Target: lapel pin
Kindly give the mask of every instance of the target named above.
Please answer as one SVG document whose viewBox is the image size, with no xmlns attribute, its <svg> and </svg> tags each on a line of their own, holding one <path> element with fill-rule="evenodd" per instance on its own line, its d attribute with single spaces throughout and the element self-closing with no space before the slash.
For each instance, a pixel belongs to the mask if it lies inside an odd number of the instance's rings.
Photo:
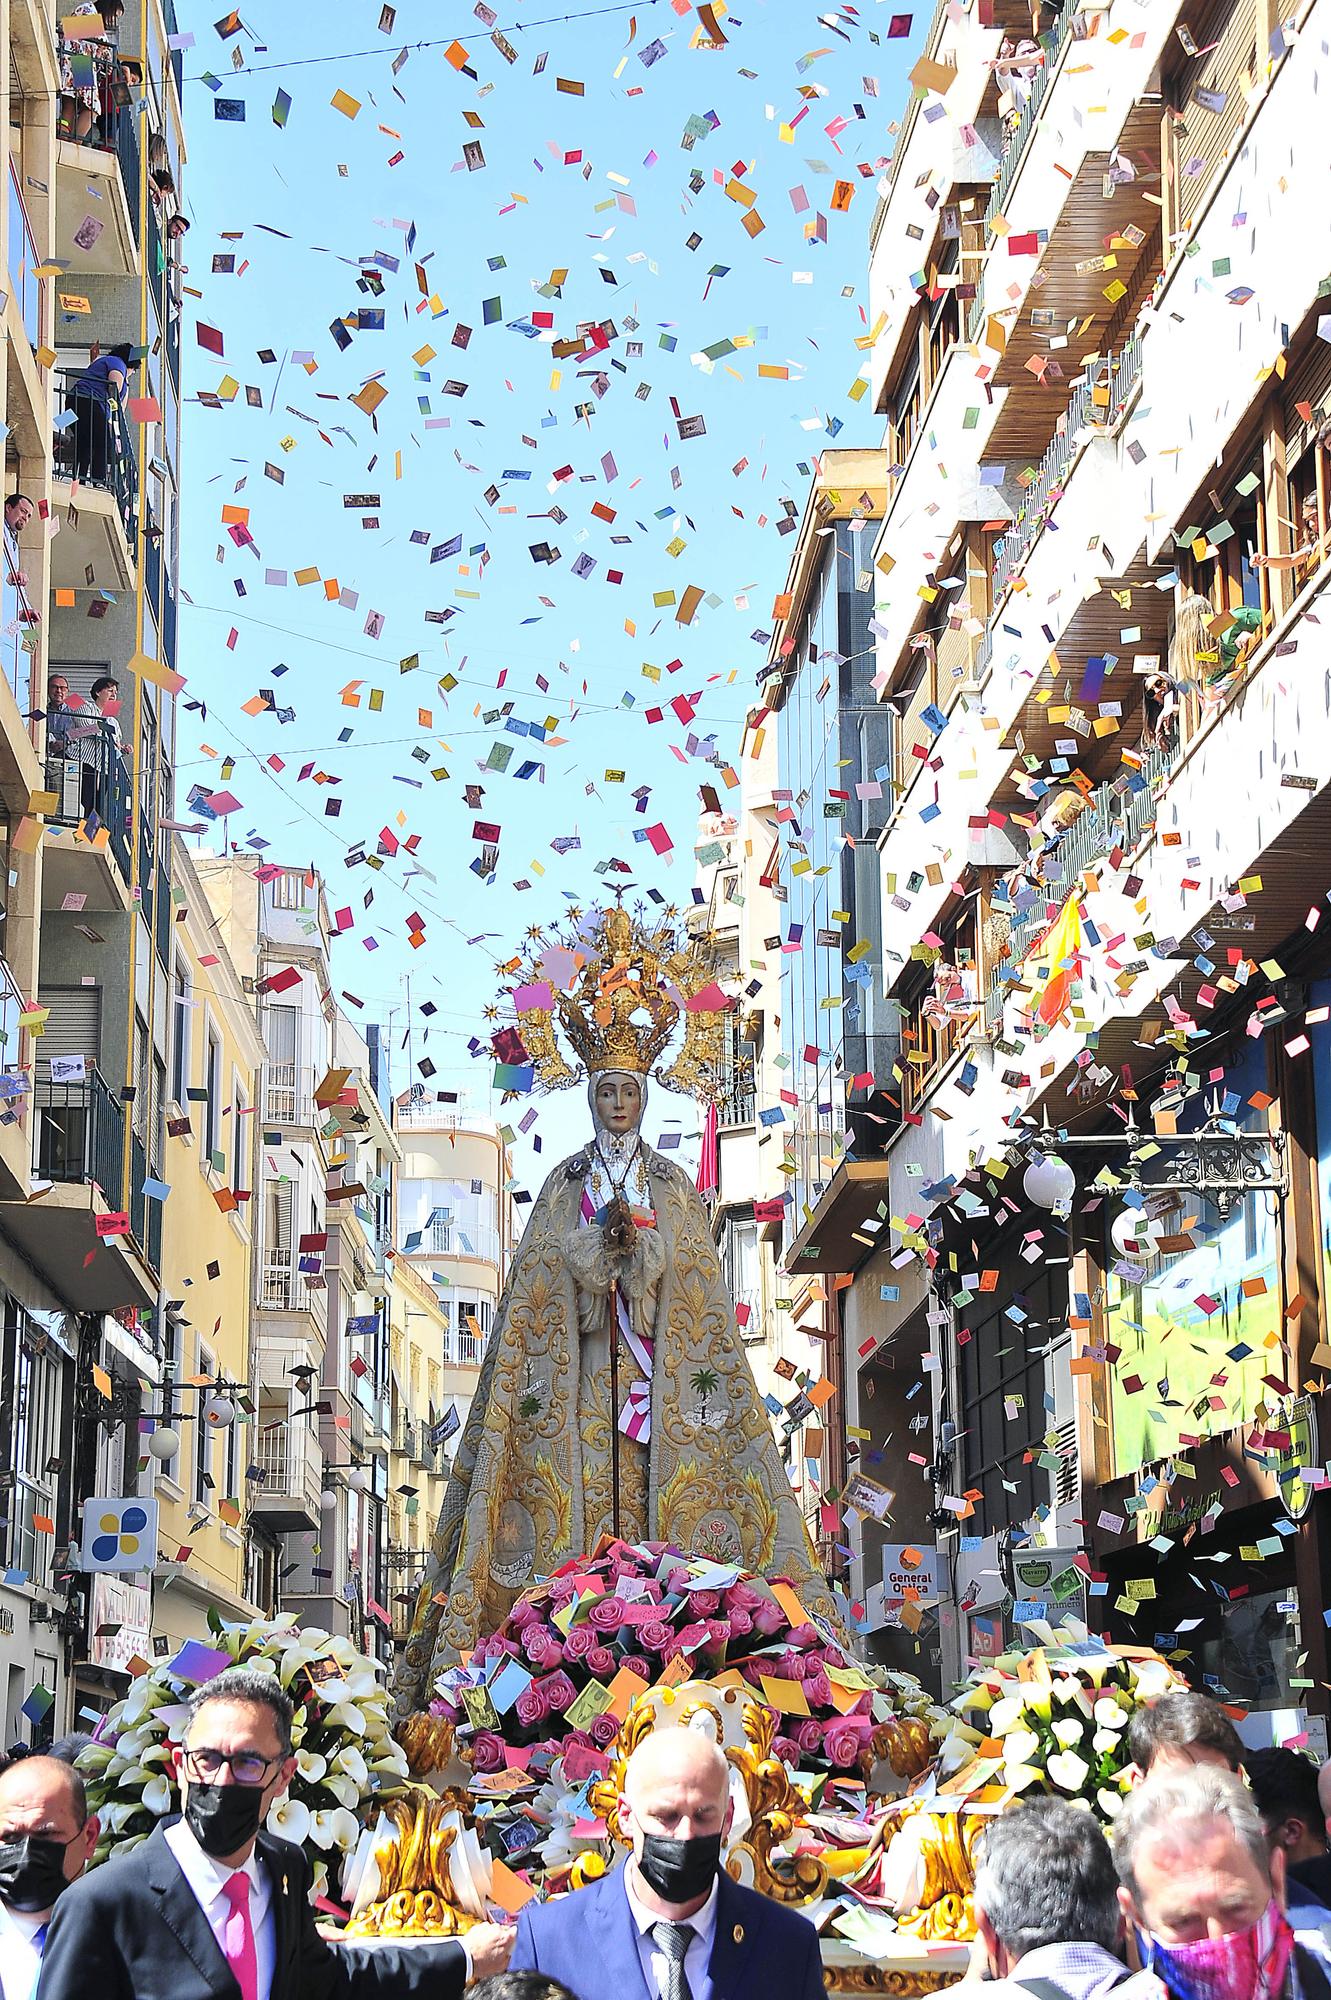
<svg viewBox="0 0 1331 2000">
<path fill-rule="evenodd" d="M 744 1927 L 740 1924 L 735 1924 L 733 1931 L 733 1939 L 736 1944 L 742 1944 L 745 1936 Z"/>
</svg>

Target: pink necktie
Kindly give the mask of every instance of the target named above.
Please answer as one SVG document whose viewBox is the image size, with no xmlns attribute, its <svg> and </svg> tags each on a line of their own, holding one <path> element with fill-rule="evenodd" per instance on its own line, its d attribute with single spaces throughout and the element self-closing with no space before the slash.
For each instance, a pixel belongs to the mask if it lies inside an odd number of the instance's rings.
<svg viewBox="0 0 1331 2000">
<path fill-rule="evenodd" d="M 224 1892 L 231 1907 L 224 1929 L 224 1954 L 238 1983 L 242 2000 L 258 2000 L 257 1956 L 249 1906 L 250 1880 L 242 1870 L 230 1875 L 224 1886 Z"/>
</svg>

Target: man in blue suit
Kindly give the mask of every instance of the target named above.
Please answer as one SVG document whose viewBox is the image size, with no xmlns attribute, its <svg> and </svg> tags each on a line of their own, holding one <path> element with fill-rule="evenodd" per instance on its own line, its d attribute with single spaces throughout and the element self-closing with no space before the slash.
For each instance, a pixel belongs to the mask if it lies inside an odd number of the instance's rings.
<svg viewBox="0 0 1331 2000">
<path fill-rule="evenodd" d="M 775 1992 L 784 2000 L 823 2000 L 824 1989 L 817 1933 L 806 1918 L 733 1881 L 720 1866 L 721 1846 L 732 1816 L 726 1759 L 709 1738 L 690 1728 L 666 1728 L 647 1738 L 629 1759 L 619 1813 L 633 1850 L 622 1868 L 584 1889 L 521 1913 L 510 1969 L 531 1968 L 561 1982 L 581 2000 L 766 2000 Z"/>
</svg>

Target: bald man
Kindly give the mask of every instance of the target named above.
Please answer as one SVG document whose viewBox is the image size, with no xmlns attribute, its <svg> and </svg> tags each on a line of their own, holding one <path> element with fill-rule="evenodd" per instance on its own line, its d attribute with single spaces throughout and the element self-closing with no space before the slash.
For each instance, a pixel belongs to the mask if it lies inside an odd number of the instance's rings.
<svg viewBox="0 0 1331 2000">
<path fill-rule="evenodd" d="M 33 1755 L 14 1762 L 0 1775 L 0 1987 L 4 2000 L 33 2000 L 48 1924 L 59 1896 L 81 1875 L 96 1846 L 100 1822 L 87 1811 L 83 1780 L 68 1764 L 49 1756 Z"/>
<path fill-rule="evenodd" d="M 542 1906 L 527 1906 L 520 1918 L 510 1969 L 534 1969 L 568 1986 L 582 2000 L 770 2000 L 823 2000 L 824 1990 L 817 1933 L 804 1917 L 734 1882 L 721 1866 L 721 1851 L 733 1813 L 727 1761 L 709 1737 L 691 1728 L 661 1728 L 641 1744 L 629 1761 L 619 1802 L 620 1824 L 632 1847 L 623 1866 L 590 1886 Z"/>
</svg>

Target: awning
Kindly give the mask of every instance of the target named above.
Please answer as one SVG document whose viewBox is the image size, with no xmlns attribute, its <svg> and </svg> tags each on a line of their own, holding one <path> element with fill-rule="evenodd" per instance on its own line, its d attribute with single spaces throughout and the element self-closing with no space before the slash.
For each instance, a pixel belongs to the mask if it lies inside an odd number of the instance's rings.
<svg viewBox="0 0 1331 2000">
<path fill-rule="evenodd" d="M 793 1278 L 815 1271 L 838 1273 L 856 1270 L 878 1247 L 875 1237 L 887 1241 L 886 1227 L 867 1233 L 863 1225 L 878 1218 L 879 1203 L 887 1201 L 889 1186 L 889 1165 L 886 1159 L 841 1162 L 810 1217 L 786 1251 L 783 1264 Z"/>
</svg>

